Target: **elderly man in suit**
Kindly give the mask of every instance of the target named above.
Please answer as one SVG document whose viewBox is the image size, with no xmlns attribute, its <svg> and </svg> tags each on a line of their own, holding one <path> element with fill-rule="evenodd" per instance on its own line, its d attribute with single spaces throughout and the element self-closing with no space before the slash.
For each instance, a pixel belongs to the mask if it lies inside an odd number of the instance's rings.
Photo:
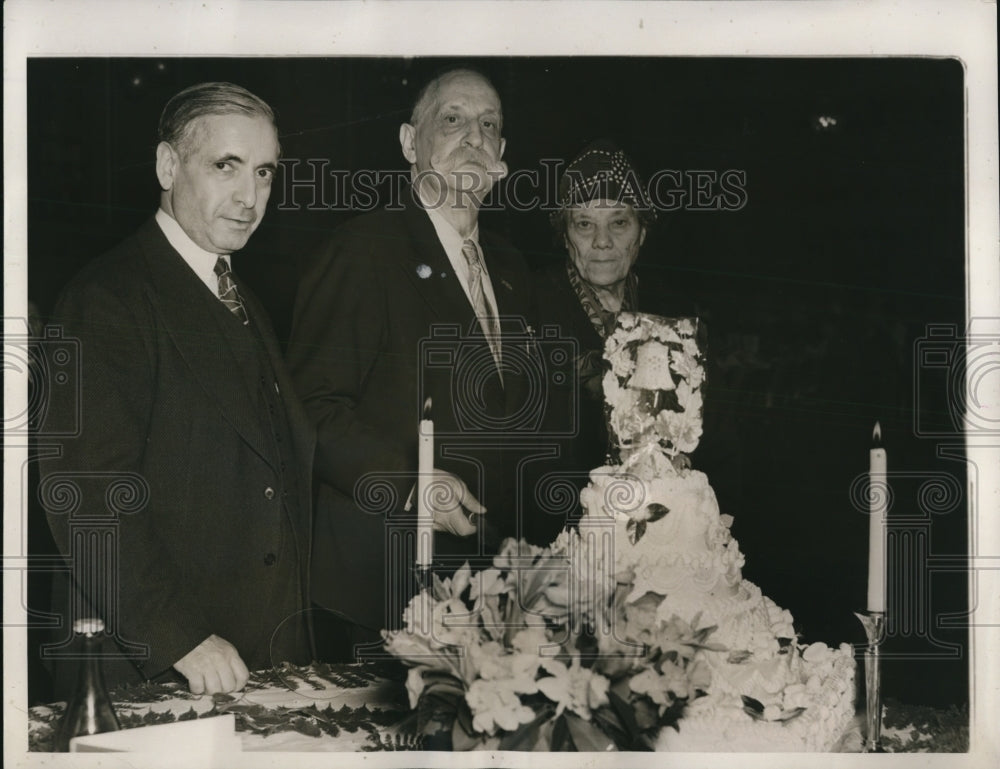
<svg viewBox="0 0 1000 769">
<path fill-rule="evenodd" d="M 104 663 L 109 685 L 182 674 L 193 693 L 241 690 L 250 670 L 286 659 L 308 661 L 308 560 L 311 542 L 310 477 L 315 435 L 292 390 L 273 330 L 261 305 L 231 271 L 230 255 L 244 246 L 264 215 L 280 152 L 273 112 L 265 102 L 237 85 L 205 82 L 174 95 L 161 114 L 155 169 L 161 190 L 160 209 L 133 236 L 87 266 L 67 287 L 51 319 L 80 348 L 80 435 L 64 440 L 60 457 L 43 463 L 42 494 L 55 540 L 72 565 L 69 621 L 96 611 L 129 659 Z M 67 511 L 57 489 L 74 488 L 80 504 Z M 96 530 L 113 532 L 110 548 L 91 535 Z M 116 482 L 132 503 L 123 505 L 110 490 Z M 50 406 L 57 411 L 75 406 L 58 398 Z"/>
<path fill-rule="evenodd" d="M 417 429 L 425 398 L 430 398 L 435 429 L 434 481 L 441 493 L 425 497 L 434 519 L 436 564 L 453 568 L 467 558 L 489 557 L 504 536 L 516 534 L 513 459 L 492 439 L 524 404 L 525 380 L 513 354 L 527 345 L 509 334 L 522 333 L 529 303 L 529 275 L 522 258 L 510 245 L 478 227 L 479 208 L 490 189 L 504 175 L 501 101 L 488 79 L 473 70 L 451 70 L 431 81 L 420 93 L 410 121 L 399 128 L 402 153 L 411 166 L 411 185 L 402 193 L 403 205 L 358 217 L 339 228 L 325 245 L 299 291 L 288 358 L 299 394 L 317 427 L 316 475 L 319 480 L 312 579 L 314 601 L 331 611 L 346 636 L 341 650 L 379 641 L 379 629 L 398 622 L 412 560 L 392 549 L 386 533 L 400 518 L 417 469 Z M 387 493 L 375 500 L 371 483 L 381 479 Z"/>
</svg>

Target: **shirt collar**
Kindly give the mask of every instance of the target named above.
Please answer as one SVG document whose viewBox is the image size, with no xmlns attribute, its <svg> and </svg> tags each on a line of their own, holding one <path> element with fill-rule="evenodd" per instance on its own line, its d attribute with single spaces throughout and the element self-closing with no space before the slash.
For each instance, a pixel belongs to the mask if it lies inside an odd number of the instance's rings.
<svg viewBox="0 0 1000 769">
<path fill-rule="evenodd" d="M 221 256 L 231 268 L 230 255 L 207 252 L 195 243 L 184 231 L 178 222 L 161 207 L 157 212 L 155 218 L 157 223 L 170 244 L 179 254 L 200 279 L 216 294 L 218 289 L 218 278 L 214 272 L 215 264 Z"/>
<path fill-rule="evenodd" d="M 454 227 L 440 212 L 437 206 L 428 202 L 419 189 L 418 194 L 422 206 L 427 213 L 442 245 L 447 254 L 460 253 L 465 240 L 470 238 L 478 245 L 478 223 L 467 238 L 463 238 Z"/>
</svg>

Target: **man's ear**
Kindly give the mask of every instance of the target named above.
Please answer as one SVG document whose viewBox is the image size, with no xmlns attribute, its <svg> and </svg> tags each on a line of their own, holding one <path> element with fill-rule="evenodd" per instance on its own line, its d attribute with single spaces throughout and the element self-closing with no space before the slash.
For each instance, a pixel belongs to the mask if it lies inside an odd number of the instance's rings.
<svg viewBox="0 0 1000 769">
<path fill-rule="evenodd" d="M 400 127 L 399 138 L 402 152 L 406 160 L 412 165 L 416 165 L 416 151 L 415 144 L 416 130 L 414 126 L 405 122 Z"/>
<path fill-rule="evenodd" d="M 642 226 L 640 231 L 639 244 L 640 249 L 645 241 L 646 233 L 647 235 L 647 230 L 645 226 Z"/>
<path fill-rule="evenodd" d="M 160 142 L 157 147 L 156 152 L 156 174 L 162 190 L 167 191 L 171 189 L 173 185 L 176 168 L 180 161 L 178 155 L 170 144 L 166 142 Z"/>
</svg>

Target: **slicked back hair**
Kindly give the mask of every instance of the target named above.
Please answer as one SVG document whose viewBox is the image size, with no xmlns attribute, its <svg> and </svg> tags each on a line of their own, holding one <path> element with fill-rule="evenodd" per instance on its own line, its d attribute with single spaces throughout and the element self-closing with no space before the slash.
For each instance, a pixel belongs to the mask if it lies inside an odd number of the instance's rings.
<svg viewBox="0 0 1000 769">
<path fill-rule="evenodd" d="M 236 114 L 263 117 L 275 126 L 275 114 L 267 103 L 243 87 L 227 82 L 205 82 L 186 88 L 171 98 L 162 111 L 158 127 L 158 141 L 169 143 L 184 158 L 191 152 L 192 127 L 195 121 L 203 116 Z"/>
</svg>

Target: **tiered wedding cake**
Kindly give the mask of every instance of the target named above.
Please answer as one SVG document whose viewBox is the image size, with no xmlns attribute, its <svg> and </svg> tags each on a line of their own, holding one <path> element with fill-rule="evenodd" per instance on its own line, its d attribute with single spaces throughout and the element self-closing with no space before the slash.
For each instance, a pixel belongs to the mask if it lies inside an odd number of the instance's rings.
<svg viewBox="0 0 1000 769">
<path fill-rule="evenodd" d="M 615 333 L 607 340 L 605 356 L 611 366 L 603 381 L 610 428 L 620 452 L 620 464 L 594 470 L 580 500 L 586 512 L 579 526 L 581 537 L 613 542 L 616 582 L 632 585 L 628 603 L 629 636 L 635 636 L 644 612 L 664 621 L 676 616 L 687 623 L 717 627 L 710 640 L 726 649 L 697 652 L 712 673 L 707 695 L 691 700 L 677 729 L 663 728 L 657 748 L 684 751 L 825 751 L 834 748 L 853 718 L 854 659 L 848 643 L 834 650 L 819 642 L 805 647 L 796 642 L 791 616 L 740 575 L 744 559 L 729 530 L 733 518 L 721 514 L 706 474 L 690 468 L 686 455 L 697 446 L 701 433 L 703 366 L 697 342 L 697 321 L 623 313 Z"/>
</svg>

